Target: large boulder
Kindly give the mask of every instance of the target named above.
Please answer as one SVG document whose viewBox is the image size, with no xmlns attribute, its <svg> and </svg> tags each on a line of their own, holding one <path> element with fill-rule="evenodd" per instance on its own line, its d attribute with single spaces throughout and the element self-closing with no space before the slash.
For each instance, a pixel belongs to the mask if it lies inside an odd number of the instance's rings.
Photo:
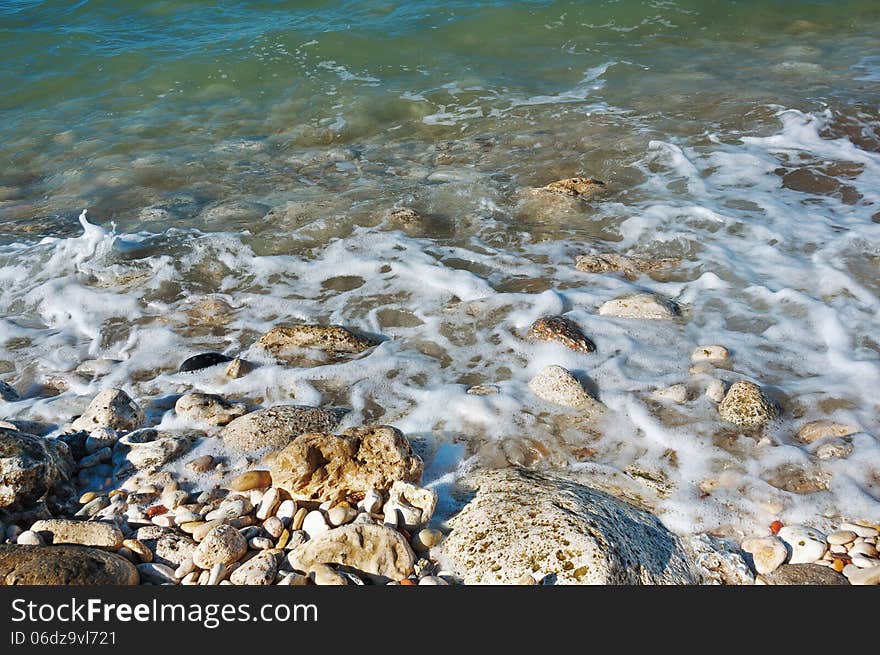
<svg viewBox="0 0 880 655">
<path fill-rule="evenodd" d="M 67 481 L 73 473 L 74 463 L 67 445 L 63 442 L 48 438 L 35 436 L 15 430 L 0 428 L 0 508 L 11 508 L 24 507 L 34 504 L 51 492 L 60 484 Z"/>
<path fill-rule="evenodd" d="M 526 575 L 541 574 L 548 583 L 560 584 L 694 584 L 698 582 L 678 537 L 665 528 L 655 516 L 608 494 L 554 475 L 543 474 L 518 468 L 479 471 L 470 479 L 477 489 L 475 497 L 449 523 L 452 531 L 443 543 L 442 560 L 468 584 L 511 584 Z"/>
<path fill-rule="evenodd" d="M 126 392 L 120 389 L 107 389 L 98 394 L 92 401 L 84 413 L 72 423 L 70 427 L 74 431 L 90 432 L 99 427 L 107 427 L 121 431 L 131 431 L 143 426 L 146 420 L 144 413 L 134 400 L 130 398 Z"/>
<path fill-rule="evenodd" d="M 84 546 L 22 546 L 0 545 L 0 585 L 136 585 L 139 581 L 138 571 L 132 563 L 117 554 Z"/>
<path fill-rule="evenodd" d="M 401 580 L 413 573 L 416 558 L 405 538 L 397 531 L 382 525 L 364 524 L 355 523 L 332 529 L 306 542 L 290 552 L 289 560 L 293 568 L 308 573 L 315 564 L 335 564 L 347 567 L 369 575 L 377 582 L 387 582 L 391 580 Z"/>
<path fill-rule="evenodd" d="M 121 438 L 116 443 L 113 451 L 114 475 L 121 476 L 150 467 L 161 466 L 177 458 L 189 450 L 195 441 L 205 434 L 197 431 L 162 431 L 149 428 L 135 431 Z"/>
<path fill-rule="evenodd" d="M 288 405 L 280 405 L 249 413 L 234 420 L 224 427 L 220 434 L 225 444 L 236 450 L 247 452 L 254 452 L 266 449 L 278 449 L 284 447 L 301 434 L 312 432 L 330 432 L 337 426 L 343 414 L 342 410 L 334 408 L 320 408 L 308 406 Z"/>
<path fill-rule="evenodd" d="M 346 498 L 360 499 L 371 489 L 382 491 L 389 490 L 396 481 L 419 483 L 423 468 L 422 460 L 413 453 L 410 443 L 398 429 L 388 426 L 351 428 L 340 435 L 319 432 L 301 435 L 276 454 L 269 466 L 273 485 L 286 490 L 295 500 L 337 501 Z"/>
</svg>

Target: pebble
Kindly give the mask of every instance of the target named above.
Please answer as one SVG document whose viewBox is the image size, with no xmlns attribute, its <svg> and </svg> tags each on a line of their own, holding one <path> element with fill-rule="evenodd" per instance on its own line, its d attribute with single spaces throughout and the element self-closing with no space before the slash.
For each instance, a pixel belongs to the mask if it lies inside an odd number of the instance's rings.
<svg viewBox="0 0 880 655">
<path fill-rule="evenodd" d="M 168 566 L 158 563 L 151 562 L 138 564 L 137 568 L 142 578 L 152 582 L 161 584 L 166 583 L 176 583 L 177 581 L 174 575 L 174 570 Z"/>
<path fill-rule="evenodd" d="M 179 528 L 185 533 L 188 534 L 193 535 L 196 529 L 206 523 L 202 520 L 197 520 L 195 521 L 187 522 L 179 524 Z M 219 522 L 216 524 L 220 524 Z"/>
<path fill-rule="evenodd" d="M 209 572 L 209 576 L 207 582 L 207 586 L 218 586 L 225 578 L 227 573 L 227 569 L 226 565 L 220 562 L 216 562 L 211 568 Z"/>
<path fill-rule="evenodd" d="M 112 448 L 114 444 L 118 441 L 119 437 L 118 433 L 113 428 L 107 427 L 100 427 L 90 432 L 89 436 L 85 439 L 84 446 L 87 453 L 92 454 L 96 453 L 105 448 Z"/>
<path fill-rule="evenodd" d="M 263 528 L 269 535 L 276 539 L 280 537 L 284 529 L 284 523 L 276 516 L 272 516 L 264 521 Z"/>
<path fill-rule="evenodd" d="M 843 573 L 852 585 L 880 585 L 880 566 L 875 566 L 868 568 L 859 568 L 853 565 L 849 565 L 843 569 Z"/>
<path fill-rule="evenodd" d="M 382 494 L 374 489 L 370 489 L 365 495 L 364 499 L 358 503 L 358 507 L 368 514 L 378 513 L 383 503 L 383 499 Z"/>
<path fill-rule="evenodd" d="M 189 461 L 186 466 L 195 473 L 203 473 L 209 471 L 213 467 L 215 460 L 213 456 L 209 455 L 202 455 L 204 456 L 197 457 Z"/>
<path fill-rule="evenodd" d="M 768 536 L 766 537 L 747 539 L 742 543 L 742 549 L 746 552 L 751 554 L 756 572 L 760 574 L 765 574 L 770 573 L 775 570 L 784 563 L 788 555 L 786 546 L 782 539 L 774 536 Z M 821 558 L 821 553 L 818 559 Z"/>
<path fill-rule="evenodd" d="M 174 519 L 175 523 L 179 526 L 184 524 L 196 522 L 201 522 L 203 518 L 201 515 L 190 510 L 183 509 L 185 510 L 179 510 L 175 512 Z"/>
<path fill-rule="evenodd" d="M 194 550 L 192 555 L 194 563 L 200 568 L 209 569 L 218 562 L 228 565 L 240 559 L 247 553 L 247 540 L 234 528 L 227 525 L 219 525 L 209 532 Z"/>
<path fill-rule="evenodd" d="M 868 557 L 877 557 L 878 553 L 874 545 L 864 542 L 853 544 L 853 546 L 847 551 L 852 555 L 864 555 Z"/>
<path fill-rule="evenodd" d="M 347 579 L 339 574 L 332 568 L 325 564 L 316 564 L 311 567 L 309 574 L 310 579 L 317 585 L 326 586 L 344 586 L 348 584 Z"/>
<path fill-rule="evenodd" d="M 295 572 L 291 572 L 284 575 L 280 581 L 276 584 L 284 586 L 302 586 L 307 585 L 309 581 L 309 577 Z"/>
<path fill-rule="evenodd" d="M 692 352 L 691 359 L 692 362 L 700 362 L 704 361 L 715 362 L 720 362 L 728 360 L 730 356 L 728 349 L 720 345 L 709 345 L 707 346 L 699 346 Z"/>
<path fill-rule="evenodd" d="M 672 320 L 681 314 L 678 307 L 673 301 L 650 294 L 643 293 L 609 300 L 599 307 L 599 315 L 630 319 L 663 320 Z"/>
<path fill-rule="evenodd" d="M 302 530 L 312 539 L 328 531 L 330 527 L 327 523 L 323 513 L 317 510 L 313 510 L 306 515 L 301 526 Z"/>
<path fill-rule="evenodd" d="M 152 523 L 157 526 L 169 528 L 176 526 L 175 520 L 175 516 L 172 514 L 162 514 L 152 518 Z"/>
<path fill-rule="evenodd" d="M 239 358 L 235 358 L 230 362 L 225 371 L 225 375 L 231 378 L 236 379 L 241 378 L 252 370 L 253 370 L 253 364 L 245 360 Z"/>
<path fill-rule="evenodd" d="M 100 496 L 87 503 L 78 511 L 73 515 L 79 517 L 83 516 L 88 517 L 93 516 L 103 509 L 110 505 L 110 500 L 105 496 Z"/>
<path fill-rule="evenodd" d="M 681 404 L 686 402 L 688 399 L 688 391 L 686 385 L 678 383 L 680 384 L 674 384 L 668 387 L 657 389 L 651 394 L 658 398 L 669 400 L 673 402 Z"/>
<path fill-rule="evenodd" d="M 81 495 L 78 502 L 84 505 L 101 496 L 103 494 L 93 491 L 89 491 Z"/>
<path fill-rule="evenodd" d="M 254 489 L 261 489 L 268 488 L 273 483 L 269 471 L 261 470 L 252 470 L 235 477 L 229 485 L 229 489 L 236 491 L 248 491 Z"/>
<path fill-rule="evenodd" d="M 537 585 L 539 584 L 535 577 L 531 574 L 526 573 L 519 577 L 515 582 L 516 585 L 531 586 Z"/>
<path fill-rule="evenodd" d="M 254 550 L 268 550 L 274 548 L 274 543 L 271 539 L 264 537 L 254 537 L 248 541 L 249 547 Z"/>
<path fill-rule="evenodd" d="M 295 501 L 288 499 L 281 502 L 275 512 L 275 516 L 287 525 L 296 514 L 297 508 Z"/>
<path fill-rule="evenodd" d="M 301 507 L 297 509 L 292 522 L 291 526 L 293 530 L 298 530 L 302 529 L 303 524 L 306 517 L 308 513 L 308 511 L 305 507 Z"/>
<path fill-rule="evenodd" d="M 727 392 L 727 386 L 722 380 L 715 378 L 708 383 L 705 395 L 711 400 L 717 403 L 722 402 Z"/>
<path fill-rule="evenodd" d="M 862 568 L 869 568 L 877 566 L 880 566 L 880 560 L 872 558 L 860 554 L 856 554 L 851 556 L 851 563 L 855 566 Z"/>
<path fill-rule="evenodd" d="M 854 532 L 857 536 L 865 538 L 878 537 L 878 529 L 873 527 L 865 526 L 853 523 L 843 523 L 840 527 L 841 530 L 846 530 Z"/>
<path fill-rule="evenodd" d="M 543 369 L 529 381 L 528 385 L 530 390 L 541 399 L 554 404 L 584 410 L 587 414 L 601 409 L 601 404 L 590 396 L 577 379 L 566 369 L 557 365 L 549 365 Z"/>
<path fill-rule="evenodd" d="M 438 530 L 429 528 L 426 528 L 419 531 L 415 536 L 412 541 L 413 548 L 418 552 L 426 552 L 431 548 L 439 544 L 443 537 L 443 533 Z"/>
<path fill-rule="evenodd" d="M 229 579 L 234 585 L 270 585 L 275 579 L 277 571 L 277 567 L 275 557 L 272 553 L 264 552 L 253 557 L 233 571 Z"/>
<path fill-rule="evenodd" d="M 195 355 L 188 358 L 181 363 L 179 367 L 179 372 L 190 372 L 210 367 L 222 363 L 230 362 L 234 358 L 215 352 L 208 352 Z"/>
<path fill-rule="evenodd" d="M 284 527 L 281 532 L 277 538 L 277 542 L 275 544 L 275 548 L 281 550 L 286 549 L 290 539 L 291 532 Z"/>
<path fill-rule="evenodd" d="M 290 536 L 287 544 L 286 549 L 291 551 L 295 549 L 299 546 L 305 543 L 308 539 L 308 535 L 304 531 L 300 530 L 290 532 Z"/>
<path fill-rule="evenodd" d="M 857 536 L 855 532 L 848 530 L 842 530 L 829 534 L 827 537 L 827 542 L 832 545 L 843 545 L 854 541 Z"/>
<path fill-rule="evenodd" d="M 210 521 L 219 519 L 228 521 L 243 516 L 252 510 L 252 506 L 250 502 L 243 499 L 225 502 L 218 508 L 205 515 L 206 520 Z"/>
<path fill-rule="evenodd" d="M 327 518 L 331 526 L 337 527 L 350 522 L 357 516 L 357 512 L 347 505 L 337 505 L 328 511 Z"/>
<path fill-rule="evenodd" d="M 161 501 L 163 505 L 170 509 L 175 509 L 189 500 L 189 493 L 181 490 L 166 490 L 161 497 Z"/>
<path fill-rule="evenodd" d="M 448 582 L 442 578 L 438 576 L 433 575 L 429 575 L 421 578 L 418 583 L 419 586 L 448 586 Z"/>
<path fill-rule="evenodd" d="M 139 558 L 142 563 L 151 563 L 153 559 L 153 552 L 142 542 L 136 539 L 125 539 L 123 542 L 123 546 L 127 548 Z"/>
<path fill-rule="evenodd" d="M 10 542 L 15 543 L 17 539 L 24 531 L 21 527 L 15 524 L 9 525 L 6 530 L 6 537 Z"/>
<path fill-rule="evenodd" d="M 175 578 L 180 579 L 190 576 L 195 569 L 195 565 L 191 557 L 187 557 L 180 563 L 174 573 Z"/>
<path fill-rule="evenodd" d="M 44 545 L 44 541 L 39 534 L 30 530 L 27 530 L 18 535 L 15 543 L 19 545 L 32 545 L 37 546 Z"/>
<path fill-rule="evenodd" d="M 273 516 L 277 508 L 281 501 L 281 494 L 280 489 L 276 487 L 272 487 L 264 494 L 256 514 L 258 520 L 264 521 L 271 516 Z"/>
<path fill-rule="evenodd" d="M 190 586 L 199 585 L 200 572 L 192 571 L 183 577 L 180 582 L 181 585 Z"/>
<path fill-rule="evenodd" d="M 829 547 L 830 553 L 837 554 L 844 554 L 848 552 L 847 548 L 843 545 L 838 544 L 834 544 Z M 826 552 L 826 557 L 828 554 Z"/>
<path fill-rule="evenodd" d="M 782 527 L 777 536 L 786 543 L 791 550 L 790 564 L 799 564 L 812 563 L 821 559 L 827 550 L 825 535 L 819 531 L 805 526 L 795 525 Z"/>
<path fill-rule="evenodd" d="M 238 517 L 229 521 L 229 525 L 238 529 L 249 526 L 253 525 L 256 521 L 254 517 L 248 514 L 248 515 Z"/>
<path fill-rule="evenodd" d="M 215 528 L 223 524 L 223 520 L 217 519 L 218 520 L 213 520 L 202 523 L 193 530 L 192 536 L 195 541 L 200 542 Z"/>
</svg>

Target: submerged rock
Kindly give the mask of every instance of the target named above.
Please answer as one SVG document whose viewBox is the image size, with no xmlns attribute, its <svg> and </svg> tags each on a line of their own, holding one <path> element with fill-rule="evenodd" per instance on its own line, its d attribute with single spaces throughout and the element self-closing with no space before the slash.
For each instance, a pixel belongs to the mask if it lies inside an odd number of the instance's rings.
<svg viewBox="0 0 880 655">
<path fill-rule="evenodd" d="M 188 358 L 181 363 L 179 367 L 179 372 L 190 372 L 214 366 L 220 364 L 230 362 L 233 358 L 218 352 L 206 352 Z"/>
<path fill-rule="evenodd" d="M 512 468 L 500 470 L 482 470 L 473 477 L 477 495 L 449 522 L 452 530 L 442 544 L 442 560 L 468 584 L 512 584 L 526 574 L 540 574 L 546 582 L 558 584 L 693 584 L 697 582 L 679 538 L 664 527 L 655 516 L 601 491 L 552 475 Z"/>
<path fill-rule="evenodd" d="M 92 401 L 84 413 L 70 425 L 72 430 L 90 432 L 99 427 L 107 427 L 121 431 L 130 431 L 141 427 L 146 421 L 144 413 L 134 400 L 130 398 L 126 392 L 120 389 L 107 389 L 98 394 Z"/>
<path fill-rule="evenodd" d="M 574 177 L 559 180 L 537 189 L 538 192 L 547 192 L 560 194 L 575 197 L 586 200 L 591 198 L 600 192 L 606 190 L 606 183 L 592 178 L 584 177 Z"/>
<path fill-rule="evenodd" d="M 115 475 L 120 476 L 130 472 L 156 466 L 160 466 L 175 459 L 188 451 L 195 441 L 205 434 L 197 431 L 160 431 L 148 428 L 136 431 L 124 436 L 117 441 L 113 450 L 113 459 Z"/>
<path fill-rule="evenodd" d="M 276 449 L 282 448 L 301 434 L 312 432 L 328 432 L 334 430 L 344 414 L 343 410 L 336 408 L 323 408 L 293 405 L 278 405 L 246 414 L 232 421 L 221 430 L 220 436 L 227 445 L 239 451 L 254 452 L 269 448 Z"/>
<path fill-rule="evenodd" d="M 602 315 L 623 318 L 655 320 L 671 320 L 680 315 L 680 309 L 673 301 L 650 294 L 643 293 L 618 298 L 605 302 L 599 309 L 599 314 Z"/>
<path fill-rule="evenodd" d="M 811 443 L 825 437 L 846 437 L 857 433 L 860 431 L 858 427 L 851 425 L 829 420 L 818 420 L 805 423 L 799 430 L 797 434 L 798 440 L 804 443 Z"/>
<path fill-rule="evenodd" d="M 299 436 L 277 454 L 270 464 L 271 478 L 274 486 L 287 490 L 294 499 L 329 501 L 340 500 L 347 497 L 360 498 L 371 490 L 388 491 L 396 481 L 419 483 L 423 467 L 421 459 L 414 454 L 406 437 L 397 429 L 387 426 L 351 428 L 340 435 L 325 433 L 310 433 Z"/>
<path fill-rule="evenodd" d="M 622 272 L 627 279 L 635 279 L 641 274 L 677 266 L 681 263 L 680 259 L 671 258 L 657 259 L 626 256 L 615 254 L 608 253 L 604 254 L 594 254 L 577 256 L 575 264 L 576 269 L 582 272 L 596 273 Z"/>
<path fill-rule="evenodd" d="M 595 344 L 586 336 L 575 322 L 564 316 L 545 316 L 536 320 L 530 327 L 527 334 L 528 338 L 534 341 L 555 341 L 576 352 L 591 353 L 596 350 Z"/>
<path fill-rule="evenodd" d="M 5 382 L 0 381 L 0 400 L 11 402 L 17 401 L 21 398 L 18 393 L 12 386 Z"/>
<path fill-rule="evenodd" d="M 306 542 L 290 552 L 289 560 L 294 569 L 305 572 L 311 571 L 316 564 L 335 564 L 347 567 L 371 576 L 378 582 L 397 581 L 407 577 L 413 573 L 416 557 L 406 540 L 398 531 L 381 525 L 359 524 L 350 524 L 330 530 Z"/>
<path fill-rule="evenodd" d="M 706 585 L 752 585 L 755 578 L 740 549 L 730 541 L 704 533 L 689 538 L 686 543 L 686 547 L 695 572 L 699 578 L 700 583 Z"/>
<path fill-rule="evenodd" d="M 193 392 L 181 396 L 175 404 L 175 412 L 182 417 L 212 425 L 226 425 L 234 419 L 244 415 L 247 411 L 246 405 L 242 403 L 236 403 L 228 401 L 219 395 Z"/>
<path fill-rule="evenodd" d="M 379 341 L 372 338 L 355 333 L 344 327 L 332 325 L 328 326 L 303 324 L 290 327 L 275 327 L 259 339 L 258 344 L 269 352 L 277 356 L 283 357 L 290 354 L 290 349 L 317 349 L 329 354 L 357 354 L 378 345 Z"/>
<path fill-rule="evenodd" d="M 746 428 L 759 428 L 777 416 L 777 411 L 771 402 L 767 399 L 758 385 L 747 381 L 740 381 L 733 384 L 719 405 L 718 410 L 722 418 L 736 425 Z"/>
<path fill-rule="evenodd" d="M 590 396 L 577 379 L 566 369 L 557 365 L 551 365 L 546 367 L 529 382 L 529 388 L 540 398 L 551 403 L 567 407 L 585 410 L 591 413 L 598 413 L 604 409 L 604 405 Z"/>
<path fill-rule="evenodd" d="M 38 502 L 62 484 L 68 481 L 73 473 L 75 465 L 68 446 L 61 441 L 32 435 L 15 430 L 0 428 L 0 507 L 12 509 L 28 506 Z"/>
<path fill-rule="evenodd" d="M 139 581 L 139 574 L 134 565 L 122 556 L 95 548 L 80 546 L 14 546 L 0 545 L 0 585 L 136 585 Z"/>
</svg>

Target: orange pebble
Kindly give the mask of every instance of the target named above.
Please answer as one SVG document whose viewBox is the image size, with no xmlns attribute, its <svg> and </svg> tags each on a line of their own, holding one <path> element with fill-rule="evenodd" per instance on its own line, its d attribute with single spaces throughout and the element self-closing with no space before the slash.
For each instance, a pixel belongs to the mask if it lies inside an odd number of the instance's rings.
<svg viewBox="0 0 880 655">
<path fill-rule="evenodd" d="M 145 513 L 147 517 L 153 517 L 159 515 L 166 514 L 169 510 L 165 506 L 161 505 L 156 505 L 147 509 Z"/>
<path fill-rule="evenodd" d="M 416 586 L 416 582 L 411 579 L 407 578 L 399 581 L 399 584 L 403 586 Z"/>
<path fill-rule="evenodd" d="M 845 565 L 842 559 L 834 559 L 833 562 L 833 569 L 837 572 L 839 573 L 843 571 Z"/>
<path fill-rule="evenodd" d="M 770 530 L 773 535 L 776 535 L 780 531 L 783 526 L 782 522 L 775 520 L 777 521 L 773 521 L 770 525 Z"/>
</svg>

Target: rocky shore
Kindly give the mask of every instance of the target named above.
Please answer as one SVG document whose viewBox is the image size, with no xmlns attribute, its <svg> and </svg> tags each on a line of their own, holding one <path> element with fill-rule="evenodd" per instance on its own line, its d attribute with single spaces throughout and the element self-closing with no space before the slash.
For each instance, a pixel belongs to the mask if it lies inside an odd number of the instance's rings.
<svg viewBox="0 0 880 655">
<path fill-rule="evenodd" d="M 877 523 L 855 516 L 826 534 L 808 525 L 769 524 L 766 532 L 738 542 L 706 534 L 681 536 L 668 530 L 649 507 L 597 480 L 523 467 L 474 467 L 454 482 L 455 511 L 439 517 L 437 490 L 422 485 L 423 463 L 404 433 L 390 425 L 363 425 L 341 429 L 345 408 L 286 404 L 262 406 L 193 389 L 175 398 L 172 412 L 192 429 L 166 429 L 151 425 L 141 405 L 121 388 L 107 388 L 94 397 L 83 413 L 49 435 L 21 420 L 0 423 L 0 584 L 302 585 L 597 584 L 880 584 Z M 731 352 L 720 344 L 707 344 L 694 349 L 685 380 L 650 392 L 656 402 L 681 406 L 698 394 L 716 404 L 718 417 L 732 429 L 757 435 L 784 410 L 756 381 L 718 374 L 730 367 Z M 274 360 L 301 366 L 341 362 L 370 354 L 385 338 L 336 325 L 297 324 L 273 327 L 254 344 Z M 580 373 L 552 363 L 532 377 L 527 388 L 540 401 L 571 412 L 590 423 L 610 413 Z M 569 316 L 548 314 L 537 319 L 516 338 L 553 344 L 585 358 L 594 357 L 598 344 Z M 631 321 L 683 321 L 686 311 L 671 299 L 641 292 L 606 301 L 597 315 Z M 578 256 L 574 267 L 582 273 L 619 273 L 630 279 L 679 264 L 677 260 L 599 253 Z M 801 444 L 819 442 L 830 459 L 859 428 L 827 419 L 803 424 L 796 437 Z M 206 351 L 184 360 L 178 368 L 183 374 L 218 368 L 232 381 L 251 374 L 260 362 Z M 603 182 L 574 177 L 532 190 L 532 195 L 581 201 L 605 190 Z M 494 395 L 499 388 L 483 383 L 467 389 L 471 395 Z M 19 397 L 15 388 L 0 382 L 3 401 L 15 402 Z M 396 220 L 416 221 L 415 212 L 397 209 Z M 718 481 L 704 480 L 698 489 L 710 495 Z M 91 362 L 97 379 L 107 361 Z"/>
</svg>

